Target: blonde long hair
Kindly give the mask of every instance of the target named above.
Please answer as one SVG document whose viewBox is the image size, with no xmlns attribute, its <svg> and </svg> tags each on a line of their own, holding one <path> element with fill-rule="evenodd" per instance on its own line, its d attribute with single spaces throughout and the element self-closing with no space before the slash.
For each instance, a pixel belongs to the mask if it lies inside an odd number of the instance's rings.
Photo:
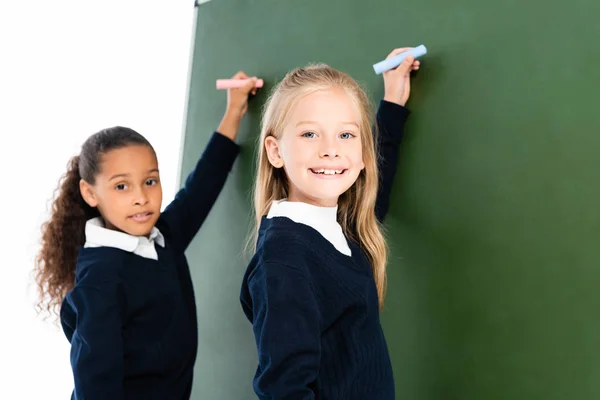
<svg viewBox="0 0 600 400">
<path fill-rule="evenodd" d="M 365 167 L 360 173 L 355 184 L 338 198 L 338 220 L 346 236 L 359 243 L 365 251 L 372 266 L 379 299 L 379 307 L 383 307 L 386 285 L 387 246 L 380 225 L 375 216 L 374 210 L 378 188 L 377 148 L 372 129 L 373 114 L 367 94 L 350 76 L 327 65 L 319 63 L 292 70 L 284 78 L 271 92 L 263 112 L 257 164 L 257 172 L 253 190 L 254 199 L 255 227 L 249 242 L 255 251 L 259 228 L 262 217 L 267 214 L 273 201 L 288 197 L 288 181 L 283 168 L 277 169 L 272 166 L 268 159 L 265 149 L 265 140 L 269 135 L 279 139 L 283 131 L 283 127 L 291 109 L 299 99 L 315 91 L 334 88 L 342 88 L 357 105 L 361 115 L 360 134 Z"/>
</svg>

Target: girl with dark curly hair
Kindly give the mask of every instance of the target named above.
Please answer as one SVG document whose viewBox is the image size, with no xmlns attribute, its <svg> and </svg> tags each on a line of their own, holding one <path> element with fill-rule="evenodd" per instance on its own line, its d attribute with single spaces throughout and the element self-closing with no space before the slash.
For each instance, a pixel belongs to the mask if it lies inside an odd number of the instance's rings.
<svg viewBox="0 0 600 400">
<path fill-rule="evenodd" d="M 40 295 L 39 310 L 59 314 L 62 327 L 71 345 L 70 359 L 74 378 L 73 399 L 189 399 L 197 346 L 196 306 L 189 268 L 184 252 L 204 221 L 221 190 L 239 151 L 239 146 L 234 142 L 241 120 L 247 109 L 248 96 L 255 93 L 255 78 L 250 78 L 242 88 L 229 89 L 227 109 L 219 127 L 213 134 L 199 161 L 174 199 L 161 214 L 162 193 L 157 158 L 153 148 L 143 136 L 131 129 L 119 126 L 102 130 L 88 138 L 82 146 L 80 154 L 71 159 L 52 206 L 51 217 L 42 227 L 42 247 L 36 261 L 35 273 Z M 248 78 L 242 71 L 232 78 Z"/>
</svg>

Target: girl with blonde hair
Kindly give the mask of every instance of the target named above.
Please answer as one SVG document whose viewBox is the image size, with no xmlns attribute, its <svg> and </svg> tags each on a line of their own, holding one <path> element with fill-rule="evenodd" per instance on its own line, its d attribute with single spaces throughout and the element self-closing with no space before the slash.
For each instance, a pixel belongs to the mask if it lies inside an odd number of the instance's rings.
<svg viewBox="0 0 600 400">
<path fill-rule="evenodd" d="M 256 225 L 254 240 L 255 251 L 245 273 L 240 296 L 243 310 L 252 324 L 258 352 L 258 365 L 254 379 L 254 390 L 260 399 L 323 399 L 368 400 L 395 399 L 391 362 L 379 317 L 384 298 L 386 279 L 386 246 L 380 224 L 388 211 L 391 188 L 396 169 L 398 149 L 409 112 L 405 107 L 410 91 L 410 72 L 419 68 L 419 62 L 408 56 L 400 67 L 384 73 L 385 94 L 377 112 L 376 129 L 372 129 L 371 105 L 366 94 L 349 75 L 323 64 L 310 65 L 290 71 L 271 93 L 264 110 L 254 194 Z M 387 58 L 406 50 L 395 49 Z"/>
</svg>

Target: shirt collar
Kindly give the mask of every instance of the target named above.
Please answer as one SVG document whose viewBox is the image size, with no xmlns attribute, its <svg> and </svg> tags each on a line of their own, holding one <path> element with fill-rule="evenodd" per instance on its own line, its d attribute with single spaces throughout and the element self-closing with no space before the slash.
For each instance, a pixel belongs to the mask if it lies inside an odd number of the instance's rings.
<svg viewBox="0 0 600 400">
<path fill-rule="evenodd" d="M 122 232 L 105 228 L 104 223 L 101 217 L 97 217 L 86 221 L 85 234 L 86 240 L 85 247 L 112 247 L 135 253 L 150 258 L 155 258 L 154 243 L 162 247 L 165 247 L 164 235 L 155 227 L 153 227 L 148 238 L 141 236 L 135 236 Z M 152 250 L 141 251 L 148 247 L 152 247 Z"/>
<path fill-rule="evenodd" d="M 317 206 L 302 202 L 291 202 L 286 199 L 272 201 L 272 203 L 267 217 L 270 218 L 277 216 L 284 216 L 294 220 L 301 221 L 306 224 L 310 225 L 319 224 L 337 224 L 337 214 L 338 206 L 328 207 Z"/>
<path fill-rule="evenodd" d="M 337 250 L 346 255 L 351 256 L 351 250 L 341 227 L 337 220 L 337 214 L 338 206 L 328 207 L 317 206 L 301 202 L 290 202 L 285 199 L 273 201 L 268 212 L 267 218 L 280 217 L 286 217 L 297 223 L 301 223 L 310 226 L 317 231 L 334 246 Z"/>
</svg>

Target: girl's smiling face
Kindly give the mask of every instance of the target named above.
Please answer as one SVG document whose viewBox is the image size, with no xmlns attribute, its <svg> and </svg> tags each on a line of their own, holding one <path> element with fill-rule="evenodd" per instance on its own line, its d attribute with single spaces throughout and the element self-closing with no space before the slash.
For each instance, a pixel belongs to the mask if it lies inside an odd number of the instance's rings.
<svg viewBox="0 0 600 400">
<path fill-rule="evenodd" d="M 361 124 L 361 115 L 357 106 L 342 88 L 332 88 L 313 92 L 299 99 L 288 116 L 279 140 L 272 136 L 265 138 L 265 146 L 270 163 L 277 168 L 283 167 L 289 180 L 289 201 L 299 201 L 320 206 L 335 206 L 340 195 L 352 186 L 365 166 L 363 160 L 360 128 Z"/>
</svg>

